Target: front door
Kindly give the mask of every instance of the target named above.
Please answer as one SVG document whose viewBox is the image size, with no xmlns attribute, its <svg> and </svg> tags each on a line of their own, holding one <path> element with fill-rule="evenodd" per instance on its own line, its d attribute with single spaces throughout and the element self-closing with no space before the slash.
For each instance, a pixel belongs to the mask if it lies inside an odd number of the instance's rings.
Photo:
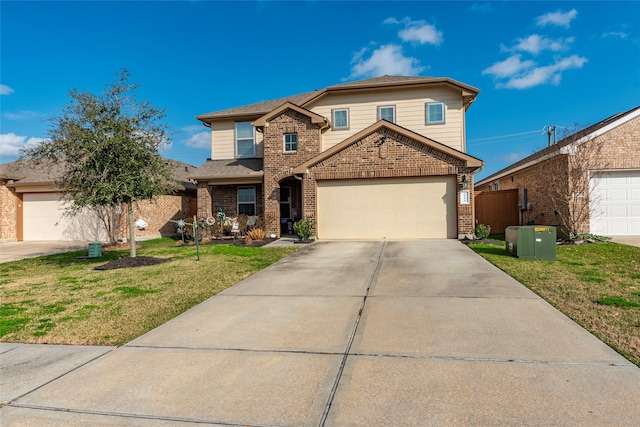
<svg viewBox="0 0 640 427">
<path fill-rule="evenodd" d="M 291 221 L 291 187 L 285 186 L 280 186 L 280 214 L 281 234 L 288 234 L 292 231 L 289 230 Z"/>
<path fill-rule="evenodd" d="M 280 187 L 280 215 L 281 219 L 291 219 L 291 187 Z"/>
</svg>

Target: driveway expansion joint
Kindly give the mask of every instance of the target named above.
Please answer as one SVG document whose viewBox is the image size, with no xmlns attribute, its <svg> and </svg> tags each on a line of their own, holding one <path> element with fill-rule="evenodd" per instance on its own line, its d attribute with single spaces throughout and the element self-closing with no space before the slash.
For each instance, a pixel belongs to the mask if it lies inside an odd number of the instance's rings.
<svg viewBox="0 0 640 427">
<path fill-rule="evenodd" d="M 433 355 L 421 355 L 399 354 L 375 353 L 349 353 L 350 356 L 359 357 L 392 358 L 426 360 L 441 360 L 467 362 L 480 362 L 505 363 L 543 365 L 581 366 L 592 366 L 626 368 L 638 368 L 632 364 L 604 362 L 571 361 L 559 361 L 545 360 L 497 358 L 487 357 L 488 358 L 476 357 L 453 356 Z"/>
<path fill-rule="evenodd" d="M 9 406 L 16 408 L 28 409 L 55 412 L 59 412 L 90 415 L 105 416 L 117 418 L 126 418 L 159 421 L 166 421 L 180 423 L 194 423 L 206 425 L 220 425 L 235 426 L 258 427 L 279 427 L 274 425 L 238 423 L 213 420 L 196 419 L 180 417 L 161 416 L 138 414 L 85 410 L 66 408 L 48 407 L 44 406 L 17 404 L 10 404 Z"/>
<path fill-rule="evenodd" d="M 378 275 L 381 267 L 381 260 L 387 243 L 385 240 L 382 244 L 375 260 L 375 268 L 369 279 L 363 298 L 362 302 L 355 320 L 354 325 L 345 350 L 332 388 L 323 414 L 318 427 L 324 427 L 330 410 L 347 361 L 362 315 L 370 290 Z"/>
</svg>

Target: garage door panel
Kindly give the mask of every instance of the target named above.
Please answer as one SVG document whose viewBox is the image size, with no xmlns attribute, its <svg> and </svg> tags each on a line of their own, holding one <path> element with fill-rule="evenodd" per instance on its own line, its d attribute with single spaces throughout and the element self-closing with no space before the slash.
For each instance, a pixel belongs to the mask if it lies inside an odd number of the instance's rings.
<svg viewBox="0 0 640 427">
<path fill-rule="evenodd" d="M 85 241 L 107 241 L 108 237 L 98 217 L 91 210 L 86 210 L 73 217 L 64 216 L 66 203 L 60 200 L 60 193 L 24 193 L 23 198 L 23 240 L 28 241 L 44 240 Z"/>
<path fill-rule="evenodd" d="M 318 237 L 322 239 L 362 239 L 453 238 L 457 237 L 457 222 L 455 198 L 455 177 L 421 177 L 419 178 L 404 178 L 318 181 L 317 207 L 318 211 Z"/>
<path fill-rule="evenodd" d="M 615 235 L 640 235 L 640 170 L 626 170 L 624 171 L 611 171 L 594 173 L 591 182 L 591 232 L 596 234 Z"/>
</svg>

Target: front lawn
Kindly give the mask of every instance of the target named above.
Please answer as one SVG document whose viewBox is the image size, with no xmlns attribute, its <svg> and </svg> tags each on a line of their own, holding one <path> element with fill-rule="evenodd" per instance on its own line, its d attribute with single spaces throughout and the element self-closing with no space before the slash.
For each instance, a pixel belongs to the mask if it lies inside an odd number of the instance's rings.
<svg viewBox="0 0 640 427">
<path fill-rule="evenodd" d="M 144 241 L 137 255 L 171 259 L 167 262 L 150 266 L 111 270 L 97 271 L 93 268 L 128 255 L 129 250 L 107 251 L 99 259 L 80 259 L 87 251 L 78 251 L 0 264 L 0 341 L 9 342 L 102 345 L 121 345 L 156 327 L 210 297 L 295 251 L 297 248 L 269 248 L 237 247 L 233 245 L 204 245 L 200 247 L 201 260 L 196 262 L 196 247 L 175 247 L 172 238 Z"/>
<path fill-rule="evenodd" d="M 598 244 L 569 245 L 557 246 L 557 262 L 541 261 L 526 261 L 508 255 L 504 247 L 481 244 L 469 244 L 472 249 L 539 295 L 634 363 L 640 366 L 640 248 L 631 246 L 611 243 L 596 243 Z"/>
</svg>

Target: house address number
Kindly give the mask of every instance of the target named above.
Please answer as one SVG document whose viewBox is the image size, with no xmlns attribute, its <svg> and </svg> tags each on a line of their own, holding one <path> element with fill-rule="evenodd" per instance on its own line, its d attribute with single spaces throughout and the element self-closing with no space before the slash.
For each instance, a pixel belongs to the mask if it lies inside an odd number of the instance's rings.
<svg viewBox="0 0 640 427">
<path fill-rule="evenodd" d="M 466 205 L 470 204 L 470 190 L 462 190 L 460 193 L 460 204 L 462 205 Z"/>
</svg>

